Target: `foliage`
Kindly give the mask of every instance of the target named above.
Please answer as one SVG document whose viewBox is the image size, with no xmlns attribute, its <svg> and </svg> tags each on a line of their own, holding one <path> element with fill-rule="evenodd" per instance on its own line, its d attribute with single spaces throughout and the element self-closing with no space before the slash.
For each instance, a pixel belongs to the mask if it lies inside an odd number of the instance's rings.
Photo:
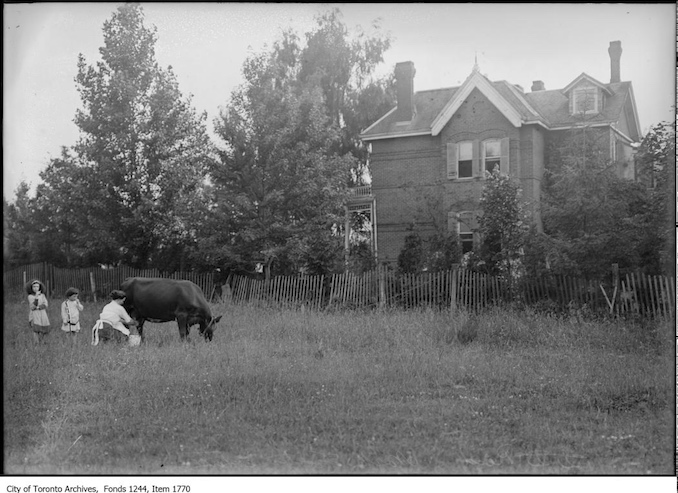
<svg viewBox="0 0 678 493">
<path fill-rule="evenodd" d="M 524 241 L 528 226 L 523 210 L 520 196 L 521 192 L 517 184 L 507 176 L 496 169 L 491 173 L 487 174 L 480 200 L 480 206 L 483 212 L 479 219 L 480 247 L 477 254 L 478 260 L 476 265 L 489 274 L 503 277 L 511 283 L 515 278 L 521 274 Z"/>
<path fill-rule="evenodd" d="M 399 274 L 408 273 L 418 273 L 423 271 L 434 272 L 449 270 L 460 263 L 461 251 L 457 236 L 439 232 L 435 232 L 423 239 L 418 232 L 413 230 L 404 238 L 404 244 L 398 256 L 397 263 L 397 270 Z"/>
<path fill-rule="evenodd" d="M 38 230 L 33 220 L 38 217 L 34 214 L 35 200 L 29 196 L 30 186 L 23 180 L 16 189 L 14 203 L 8 203 L 3 197 L 4 239 L 4 262 L 6 267 L 21 265 L 32 263 L 41 259 L 35 243 L 38 239 Z"/>
<path fill-rule="evenodd" d="M 322 273 L 337 268 L 343 260 L 343 252 L 340 248 L 347 186 L 354 181 L 359 164 L 355 154 L 345 144 L 346 120 L 351 110 L 346 103 L 347 96 L 371 74 L 387 45 L 372 38 L 352 43 L 337 11 L 333 11 L 317 19 L 319 28 L 306 35 L 306 46 L 302 47 L 296 34 L 288 30 L 270 51 L 251 55 L 243 65 L 244 84 L 233 92 L 229 103 L 215 122 L 216 133 L 224 142 L 219 151 L 219 163 L 211 168 L 219 204 L 215 214 L 224 230 L 215 232 L 220 246 L 213 256 L 244 267 L 257 262 L 265 263 L 269 272 L 286 273 L 302 271 Z M 357 140 L 355 128 L 353 138 Z"/>
<path fill-rule="evenodd" d="M 423 241 L 417 232 L 412 231 L 405 237 L 403 246 L 397 258 L 397 270 L 399 274 L 408 274 L 421 272 L 424 262 L 423 256 L 424 252 Z"/>
<path fill-rule="evenodd" d="M 542 243 L 546 248 L 546 261 L 555 272 L 583 278 L 602 278 L 609 273 L 611 263 L 618 263 L 621 270 L 643 268 L 654 274 L 658 265 L 658 257 L 652 246 L 656 233 L 648 225 L 652 210 L 647 191 L 640 183 L 620 177 L 617 170 L 618 163 L 611 161 L 605 152 L 605 134 L 585 128 L 572 131 L 565 141 L 551 143 L 551 159 L 545 172 L 545 183 L 542 196 L 542 217 L 547 240 Z"/>
<path fill-rule="evenodd" d="M 34 222 L 39 224 L 44 246 L 39 258 L 60 264 L 77 265 L 124 262 L 137 267 L 153 266 L 169 270 L 177 267 L 186 257 L 186 253 L 197 240 L 194 229 L 205 213 L 207 203 L 203 188 L 206 166 L 211 158 L 211 147 L 205 125 L 206 115 L 196 115 L 190 104 L 190 98 L 183 98 L 171 67 L 162 70 L 155 61 L 154 49 L 156 30 L 144 26 L 142 8 L 137 4 L 125 4 L 117 9 L 103 27 L 104 45 L 100 50 L 102 60 L 90 66 L 81 54 L 78 59 L 78 71 L 75 81 L 83 104 L 74 118 L 80 130 L 79 142 L 70 150 L 64 149 L 60 158 L 52 159 L 41 175 L 43 182 L 36 189 Z"/>
<path fill-rule="evenodd" d="M 675 123 L 663 122 L 651 127 L 649 131 L 644 138 L 635 156 L 636 171 L 640 181 L 649 188 L 650 200 L 647 217 L 648 233 L 645 244 L 646 256 L 659 255 L 662 269 L 666 275 L 675 276 L 675 238 L 674 228 L 676 212 L 675 206 L 676 202 L 675 182 L 676 176 Z"/>
<path fill-rule="evenodd" d="M 327 114 L 340 133 L 333 150 L 341 155 L 349 153 L 356 158 L 351 175 L 357 185 L 364 185 L 363 178 L 367 170 L 367 148 L 359 138 L 359 133 L 392 108 L 395 101 L 395 87 L 393 74 L 382 80 L 375 77 L 375 69 L 383 60 L 383 54 L 389 49 L 391 42 L 389 36 L 382 34 L 379 20 L 372 21 L 372 34 L 358 28 L 357 36 L 351 37 L 347 27 L 343 22 L 340 9 L 334 8 L 316 18 L 317 28 L 306 34 L 306 46 L 298 49 L 298 82 L 303 85 L 317 87 L 322 90 Z"/>
<path fill-rule="evenodd" d="M 460 263 L 461 253 L 461 249 L 456 235 L 454 235 L 437 232 L 426 239 L 426 257 L 424 261 L 424 268 L 428 271 L 433 272 L 449 270 Z"/>
<path fill-rule="evenodd" d="M 360 242 L 354 243 L 349 246 L 348 259 L 348 271 L 358 274 L 374 270 L 377 266 L 376 260 L 370 243 L 365 241 L 366 242 Z"/>
<path fill-rule="evenodd" d="M 277 272 L 295 268 L 289 263 L 304 256 L 316 235 L 332 235 L 332 225 L 341 221 L 348 172 L 351 162 L 349 156 L 339 156 L 330 152 L 331 144 L 337 139 L 337 133 L 325 114 L 321 92 L 317 89 L 296 88 L 288 85 L 275 86 L 275 76 L 281 62 L 276 55 L 263 54 L 248 58 L 244 72 L 246 83 L 233 93 L 231 102 L 215 123 L 216 132 L 227 144 L 219 152 L 220 164 L 213 167 L 212 176 L 218 191 L 218 213 L 227 229 L 224 236 L 224 257 L 230 257 L 238 263 L 264 262 L 269 268 L 277 261 Z"/>
</svg>

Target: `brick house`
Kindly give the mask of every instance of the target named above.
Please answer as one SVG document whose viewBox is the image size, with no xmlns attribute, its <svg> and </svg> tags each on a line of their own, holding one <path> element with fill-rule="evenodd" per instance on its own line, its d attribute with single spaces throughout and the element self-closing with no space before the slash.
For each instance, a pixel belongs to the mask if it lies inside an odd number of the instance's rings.
<svg viewBox="0 0 678 493">
<path fill-rule="evenodd" d="M 356 193 L 347 210 L 369 210 L 372 214 L 374 233 L 373 247 L 381 264 L 395 262 L 413 225 L 422 237 L 440 230 L 457 231 L 464 251 L 469 251 L 477 240 L 475 232 L 485 171 L 497 168 L 520 182 L 525 208 L 540 229 L 539 207 L 542 175 L 548 162 L 549 142 L 564 141 L 582 128 L 595 135 L 598 143 L 616 164 L 619 175 L 634 180 L 633 153 L 641 138 L 639 124 L 631 82 L 620 80 L 621 42 L 610 42 L 611 78 L 607 85 L 583 72 L 563 89 L 546 90 L 542 81 L 534 81 L 530 93 L 507 81 L 491 81 L 474 67 L 467 79 L 458 87 L 414 92 L 415 65 L 409 61 L 396 64 L 397 106 L 365 130 L 360 137 L 370 148 L 371 190 Z"/>
</svg>

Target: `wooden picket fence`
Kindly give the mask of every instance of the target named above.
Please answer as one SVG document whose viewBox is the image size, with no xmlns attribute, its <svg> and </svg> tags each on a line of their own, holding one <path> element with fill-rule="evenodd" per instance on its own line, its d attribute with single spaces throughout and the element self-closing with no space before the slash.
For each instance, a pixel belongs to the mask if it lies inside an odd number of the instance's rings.
<svg viewBox="0 0 678 493">
<path fill-rule="evenodd" d="M 641 273 L 633 273 L 620 280 L 620 285 L 618 302 L 610 301 L 611 310 L 619 314 L 633 314 L 655 318 L 671 318 L 675 316 L 676 301 L 675 282 L 666 276 L 647 276 Z M 612 295 L 614 301 L 614 291 Z"/>
<path fill-rule="evenodd" d="M 325 276 L 279 276 L 266 280 L 232 274 L 224 287 L 217 283 L 212 273 L 181 272 L 165 273 L 156 270 L 141 270 L 124 266 L 108 269 L 95 268 L 67 269 L 57 268 L 45 262 L 20 267 L 3 273 L 5 300 L 25 296 L 25 282 L 38 278 L 46 285 L 48 297 L 61 297 L 70 286 L 80 289 L 82 298 L 86 300 L 107 299 L 111 290 L 117 289 L 126 278 L 136 276 L 190 280 L 199 285 L 210 301 L 216 301 L 223 291 L 235 303 L 253 303 L 292 308 L 304 307 L 315 310 L 330 308 L 366 309 L 378 307 L 387 307 L 407 309 L 420 308 L 482 310 L 494 305 L 510 302 L 517 302 L 541 310 L 555 312 L 569 312 L 583 310 L 615 316 L 674 319 L 676 306 L 676 286 L 673 278 L 633 273 L 606 283 L 563 276 L 546 275 L 533 280 L 509 284 L 503 279 L 464 269 L 400 275 L 382 268 L 360 274 L 344 273 Z"/>
<path fill-rule="evenodd" d="M 3 273 L 5 299 L 25 295 L 25 283 L 33 279 L 38 279 L 45 285 L 48 297 L 61 297 L 69 287 L 79 288 L 81 298 L 88 301 L 107 300 L 110 292 L 118 288 L 127 277 L 157 277 L 190 280 L 199 286 L 208 298 L 212 298 L 216 287 L 212 273 L 183 272 L 165 273 L 155 269 L 137 269 L 126 266 L 105 269 L 101 268 L 59 268 L 47 263 L 37 263 L 19 267 Z"/>
<path fill-rule="evenodd" d="M 324 276 L 278 276 L 269 280 L 252 278 L 244 276 L 235 275 L 230 278 L 230 294 L 232 302 L 245 303 L 243 302 L 272 304 L 288 308 L 297 308 L 303 306 L 313 309 L 319 310 L 323 304 Z"/>
<path fill-rule="evenodd" d="M 621 316 L 636 315 L 655 318 L 673 318 L 675 313 L 675 281 L 664 276 L 629 275 L 619 283 L 617 290 L 604 283 L 565 276 L 543 276 L 534 280 L 517 282 L 512 285 L 500 278 L 463 269 L 400 275 L 380 269 L 359 274 L 344 273 L 327 276 L 281 276 L 266 280 L 235 276 L 230 279 L 232 302 L 255 302 L 259 304 L 292 307 L 306 306 L 310 309 L 396 307 L 405 309 L 420 308 L 454 309 L 461 308 L 471 311 L 478 311 L 507 302 L 516 302 L 550 312 L 570 313 L 584 310 L 589 312 Z"/>
</svg>

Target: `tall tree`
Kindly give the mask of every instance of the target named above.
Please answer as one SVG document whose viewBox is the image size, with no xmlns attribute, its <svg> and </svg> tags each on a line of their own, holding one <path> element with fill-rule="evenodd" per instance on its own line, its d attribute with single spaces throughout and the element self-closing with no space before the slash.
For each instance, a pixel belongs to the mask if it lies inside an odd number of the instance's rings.
<svg viewBox="0 0 678 493">
<path fill-rule="evenodd" d="M 227 226 L 223 241 L 223 257 L 244 265 L 259 261 L 281 272 L 300 269 L 310 251 L 310 245 L 321 237 L 334 238 L 333 242 L 340 246 L 341 239 L 332 234 L 332 225 L 340 221 L 348 171 L 353 161 L 349 156 L 338 156 L 330 150 L 338 135 L 337 129 L 326 115 L 322 92 L 316 87 L 307 88 L 279 80 L 281 61 L 278 51 L 251 56 L 244 66 L 245 84 L 233 93 L 231 103 L 215 122 L 216 131 L 226 144 L 220 153 L 221 163 L 213 169 L 214 181 L 219 190 L 220 214 Z"/>
<path fill-rule="evenodd" d="M 346 187 L 362 178 L 361 153 L 356 151 L 361 122 L 376 118 L 384 109 L 378 90 L 385 85 L 372 76 L 384 50 L 388 48 L 388 40 L 379 36 L 350 38 L 337 9 L 317 18 L 318 28 L 306 35 L 306 44 L 302 46 L 298 36 L 290 30 L 267 52 L 251 56 L 244 64 L 243 72 L 246 82 L 234 92 L 228 105 L 214 124 L 225 144 L 213 173 L 215 185 L 219 190 L 220 223 L 219 258 L 226 264 L 231 260 L 239 264 L 246 264 L 258 259 L 279 271 L 303 269 L 318 272 L 334 267 L 342 251 L 341 228 Z M 374 97 L 366 117 L 355 116 L 360 107 L 355 104 L 366 87 Z"/>
<path fill-rule="evenodd" d="M 340 131 L 340 138 L 333 149 L 340 154 L 350 153 L 357 158 L 352 175 L 354 182 L 359 185 L 363 183 L 364 176 L 367 171 L 367 149 L 359 138 L 360 132 L 392 108 L 395 101 L 395 85 L 392 73 L 383 79 L 376 76 L 376 69 L 383 61 L 383 56 L 391 44 L 390 36 L 382 34 L 379 18 L 373 22 L 371 34 L 358 27 L 356 36 L 351 36 L 339 9 L 335 8 L 316 18 L 317 28 L 306 34 L 306 45 L 300 52 L 300 66 L 298 79 L 301 84 L 320 87 L 324 96 L 327 115 Z"/>
<path fill-rule="evenodd" d="M 111 251 L 117 252 L 118 259 L 139 267 L 152 266 L 171 269 L 181 266 L 167 259 L 185 259 L 188 248 L 195 244 L 195 220 L 203 215 L 198 209 L 206 207 L 207 202 L 203 192 L 203 182 L 213 155 L 205 124 L 206 114 L 198 115 L 191 106 L 191 97 L 183 98 L 171 67 L 162 70 L 155 60 L 156 29 L 145 27 L 142 7 L 137 4 L 125 4 L 117 9 L 112 18 L 103 24 L 104 45 L 100 50 L 102 60 L 89 67 L 84 57 L 79 55 L 76 83 L 84 106 L 76 114 L 75 121 L 81 131 L 81 136 L 74 149 L 78 156 L 77 165 L 87 172 L 78 174 L 82 190 L 88 190 L 87 204 L 89 209 L 87 230 L 93 232 L 86 240 L 87 244 L 102 256 L 109 256 Z"/>
</svg>

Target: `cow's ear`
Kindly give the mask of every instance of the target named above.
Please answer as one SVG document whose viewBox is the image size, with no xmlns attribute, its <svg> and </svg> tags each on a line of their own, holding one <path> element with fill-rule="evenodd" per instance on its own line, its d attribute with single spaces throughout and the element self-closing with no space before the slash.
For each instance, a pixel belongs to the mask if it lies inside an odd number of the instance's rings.
<svg viewBox="0 0 678 493">
<path fill-rule="evenodd" d="M 218 323 L 221 319 L 223 315 L 221 315 L 213 319 L 213 324 L 214 324 Z"/>
</svg>

